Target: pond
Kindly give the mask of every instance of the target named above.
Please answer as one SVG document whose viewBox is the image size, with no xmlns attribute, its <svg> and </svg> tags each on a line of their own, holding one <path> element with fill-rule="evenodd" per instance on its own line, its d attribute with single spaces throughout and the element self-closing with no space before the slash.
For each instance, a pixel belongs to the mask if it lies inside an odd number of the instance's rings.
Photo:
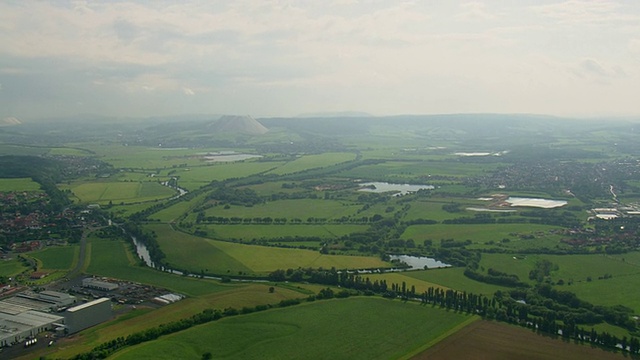
<svg viewBox="0 0 640 360">
<path fill-rule="evenodd" d="M 360 184 L 361 188 L 357 191 L 380 193 L 387 192 L 397 192 L 396 196 L 403 195 L 425 189 L 428 190 L 434 189 L 434 186 L 430 185 L 422 185 L 400 184 L 395 184 L 384 182 L 370 182 Z"/>
<path fill-rule="evenodd" d="M 245 160 L 257 158 L 262 158 L 262 155 L 248 154 L 238 153 L 231 151 L 223 151 L 221 152 L 212 152 L 203 154 L 202 158 L 209 162 L 232 162 Z"/>
<path fill-rule="evenodd" d="M 410 266 L 408 270 L 418 270 L 436 268 L 440 268 L 451 267 L 451 265 L 444 263 L 433 258 L 426 257 L 422 257 L 406 255 L 390 255 L 390 260 L 397 260 L 405 263 Z"/>
<path fill-rule="evenodd" d="M 510 213 L 517 212 L 517 210 L 512 210 L 496 209 L 492 209 L 476 207 L 467 207 L 466 210 L 480 212 L 489 212 L 506 213 Z"/>
</svg>

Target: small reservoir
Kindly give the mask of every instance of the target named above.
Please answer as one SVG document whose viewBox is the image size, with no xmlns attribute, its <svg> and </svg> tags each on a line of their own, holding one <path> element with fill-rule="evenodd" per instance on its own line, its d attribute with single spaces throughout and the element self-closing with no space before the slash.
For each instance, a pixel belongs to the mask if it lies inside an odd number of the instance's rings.
<svg viewBox="0 0 640 360">
<path fill-rule="evenodd" d="M 360 184 L 361 188 L 357 191 L 380 193 L 389 192 L 396 192 L 396 195 L 405 195 L 409 193 L 416 192 L 420 190 L 430 190 L 435 188 L 431 185 L 423 185 L 401 184 L 395 184 L 384 182 L 369 182 Z"/>
<path fill-rule="evenodd" d="M 409 270 L 419 270 L 437 268 L 442 268 L 451 267 L 451 265 L 444 263 L 433 258 L 426 257 L 422 257 L 406 255 L 389 255 L 391 261 L 396 260 L 400 261 L 409 265 Z"/>
</svg>

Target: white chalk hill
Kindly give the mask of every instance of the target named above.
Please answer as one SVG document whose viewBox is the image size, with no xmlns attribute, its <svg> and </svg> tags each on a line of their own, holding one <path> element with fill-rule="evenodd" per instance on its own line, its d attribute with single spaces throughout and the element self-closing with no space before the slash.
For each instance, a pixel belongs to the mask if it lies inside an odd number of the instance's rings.
<svg viewBox="0 0 640 360">
<path fill-rule="evenodd" d="M 228 133 L 238 133 L 252 135 L 261 135 L 269 131 L 266 127 L 249 115 L 244 116 L 230 115 L 223 116 L 217 121 L 209 125 L 210 128 L 217 132 Z"/>
</svg>

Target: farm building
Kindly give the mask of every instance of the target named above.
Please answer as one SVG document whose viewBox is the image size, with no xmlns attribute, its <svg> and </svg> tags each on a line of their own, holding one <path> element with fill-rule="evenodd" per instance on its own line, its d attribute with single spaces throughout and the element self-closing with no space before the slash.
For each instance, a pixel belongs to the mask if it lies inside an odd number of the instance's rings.
<svg viewBox="0 0 640 360">
<path fill-rule="evenodd" d="M 20 342 L 26 338 L 35 336 L 41 332 L 51 330 L 63 324 L 65 318 L 53 314 L 36 311 L 29 308 L 29 307 L 4 301 L 0 301 L 0 346 L 6 346 Z"/>
<path fill-rule="evenodd" d="M 112 291 L 118 289 L 118 285 L 110 282 L 102 281 L 98 280 L 94 278 L 86 278 L 82 280 L 82 287 L 94 289 L 104 291 Z"/>
<path fill-rule="evenodd" d="M 82 330 L 106 321 L 111 319 L 113 315 L 110 298 L 101 298 L 90 302 L 67 309 L 64 313 L 65 322 L 68 333 L 75 333 Z"/>
</svg>

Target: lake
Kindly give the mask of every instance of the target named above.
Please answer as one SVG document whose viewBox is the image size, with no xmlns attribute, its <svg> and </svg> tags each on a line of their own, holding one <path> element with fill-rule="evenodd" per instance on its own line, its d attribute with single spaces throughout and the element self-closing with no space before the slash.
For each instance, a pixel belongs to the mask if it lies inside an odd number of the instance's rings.
<svg viewBox="0 0 640 360">
<path fill-rule="evenodd" d="M 248 154 L 236 153 L 232 151 L 224 151 L 222 152 L 212 153 L 208 153 L 202 156 L 208 162 L 232 162 L 246 160 L 256 158 L 262 158 L 262 155 Z"/>
<path fill-rule="evenodd" d="M 419 190 L 430 190 L 435 188 L 431 185 L 423 185 L 401 184 L 393 184 L 385 182 L 370 182 L 360 184 L 361 188 L 357 191 L 380 193 L 389 192 L 397 192 L 396 196 L 401 195 L 405 195 L 409 193 L 416 192 Z"/>
<path fill-rule="evenodd" d="M 409 270 L 422 270 L 426 268 L 430 269 L 433 268 L 440 268 L 451 267 L 451 265 L 441 262 L 433 258 L 426 257 L 422 257 L 406 255 L 390 255 L 390 260 L 398 260 L 405 263 L 409 266 Z"/>
</svg>

